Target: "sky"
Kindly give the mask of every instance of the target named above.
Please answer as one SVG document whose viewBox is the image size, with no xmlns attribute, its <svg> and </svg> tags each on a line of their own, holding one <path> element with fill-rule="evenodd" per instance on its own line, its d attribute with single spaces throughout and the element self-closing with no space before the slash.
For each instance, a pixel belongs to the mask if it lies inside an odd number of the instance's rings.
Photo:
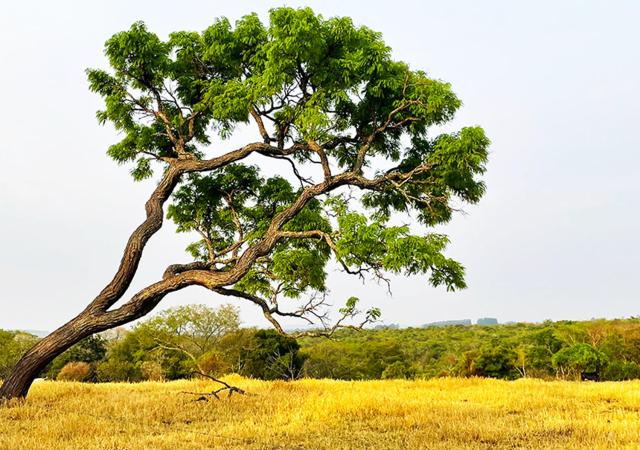
<svg viewBox="0 0 640 450">
<path fill-rule="evenodd" d="M 175 30 L 203 30 L 221 15 L 233 20 L 254 11 L 265 17 L 269 8 L 279 6 L 309 6 L 325 16 L 351 16 L 355 23 L 381 32 L 396 58 L 450 83 L 464 104 L 451 126 L 482 125 L 492 142 L 486 179 L 487 195 L 442 229 L 453 240 L 447 254 L 466 265 L 468 289 L 454 293 L 428 287 L 425 278 L 392 277 L 392 295 L 382 286 L 330 271 L 331 302 L 338 305 L 355 292 L 365 304 L 381 307 L 384 322 L 411 326 L 440 320 L 495 317 L 504 322 L 639 316 L 640 218 L 640 46 L 640 3 L 633 1 L 393 1 L 310 1 L 306 2 L 115 0 L 107 2 L 36 1 L 5 2 L 0 13 L 0 135 L 0 328 L 52 330 L 80 312 L 113 276 L 128 236 L 144 216 L 143 205 L 156 181 L 134 183 L 126 169 L 107 158 L 106 148 L 119 139 L 113 128 L 98 125 L 94 115 L 102 100 L 88 90 L 84 69 L 108 67 L 103 52 L 104 40 L 140 20 L 163 38 Z M 148 246 L 130 293 L 157 279 L 168 264 L 189 261 L 184 250 L 190 237 L 176 234 L 172 222 L 167 222 Z M 166 297 L 159 309 L 196 302 L 216 306 L 231 301 L 196 287 Z M 256 307 L 237 301 L 245 325 L 267 326 Z"/>
</svg>

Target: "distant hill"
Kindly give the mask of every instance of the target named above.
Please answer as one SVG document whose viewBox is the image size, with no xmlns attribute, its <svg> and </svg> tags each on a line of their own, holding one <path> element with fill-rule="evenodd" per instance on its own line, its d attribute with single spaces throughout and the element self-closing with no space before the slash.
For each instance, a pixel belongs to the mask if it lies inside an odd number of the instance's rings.
<svg viewBox="0 0 640 450">
<path fill-rule="evenodd" d="M 51 333 L 49 331 L 37 330 L 18 330 L 20 331 L 34 335 L 40 338 L 47 336 L 47 335 Z"/>
<path fill-rule="evenodd" d="M 469 326 L 474 325 L 470 319 L 461 319 L 459 320 L 455 320 L 439 321 L 427 323 L 419 327 L 422 328 L 436 327 L 461 326 Z M 479 318 L 476 323 L 483 326 L 492 325 L 499 325 L 498 319 L 494 318 Z"/>
<path fill-rule="evenodd" d="M 461 320 L 456 320 L 440 321 L 428 323 L 421 326 L 422 328 L 435 327 L 443 327 L 459 325 L 468 326 L 472 325 L 472 321 L 469 319 L 463 319 Z"/>
<path fill-rule="evenodd" d="M 487 326 L 488 325 L 498 325 L 498 320 L 495 318 L 481 318 L 477 320 L 477 325 Z"/>
</svg>

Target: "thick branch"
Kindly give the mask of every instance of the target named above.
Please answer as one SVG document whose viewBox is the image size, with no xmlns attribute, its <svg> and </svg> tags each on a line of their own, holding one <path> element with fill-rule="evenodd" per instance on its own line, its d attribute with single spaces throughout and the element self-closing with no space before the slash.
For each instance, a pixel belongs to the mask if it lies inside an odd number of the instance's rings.
<svg viewBox="0 0 640 450">
<path fill-rule="evenodd" d="M 118 321 L 118 324 L 125 323 L 140 317 L 155 307 L 162 298 L 168 293 L 192 285 L 198 285 L 214 290 L 236 283 L 247 273 L 258 259 L 268 254 L 282 237 L 281 231 L 282 227 L 305 207 L 309 200 L 344 185 L 351 185 L 366 189 L 378 189 L 385 184 L 394 181 L 402 181 L 414 175 L 428 170 L 430 166 L 425 164 L 418 166 L 410 172 L 405 173 L 394 171 L 373 179 L 369 179 L 353 172 L 346 172 L 326 179 L 321 183 L 306 187 L 291 205 L 274 216 L 262 239 L 248 248 L 239 256 L 235 265 L 227 271 L 195 270 L 189 270 L 167 278 L 144 289 L 137 294 L 127 303 L 121 307 L 108 313 L 110 320 Z M 180 161 L 185 164 L 199 161 Z"/>
<path fill-rule="evenodd" d="M 113 279 L 87 307 L 88 312 L 96 313 L 107 310 L 126 292 L 136 272 L 145 246 L 148 241 L 162 226 L 164 213 L 163 206 L 184 173 L 191 172 L 213 170 L 244 158 L 253 152 L 273 150 L 273 147 L 260 143 L 255 143 L 227 153 L 221 156 L 207 160 L 171 160 L 168 167 L 158 185 L 145 205 L 146 218 L 131 235 L 127 243 L 118 269 Z"/>
<path fill-rule="evenodd" d="M 252 107 L 249 112 L 256 122 L 257 125 L 260 133 L 264 141 L 264 143 L 268 144 L 272 141 L 266 129 L 263 121 L 262 118 L 256 109 Z"/>
</svg>

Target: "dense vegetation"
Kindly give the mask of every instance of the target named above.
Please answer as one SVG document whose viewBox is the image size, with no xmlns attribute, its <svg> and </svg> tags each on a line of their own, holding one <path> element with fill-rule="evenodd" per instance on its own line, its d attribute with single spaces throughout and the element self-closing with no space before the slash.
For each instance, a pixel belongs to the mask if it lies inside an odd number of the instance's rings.
<svg viewBox="0 0 640 450">
<path fill-rule="evenodd" d="M 525 377 L 606 380 L 622 380 L 640 378 L 640 319 L 547 322 L 539 324 L 453 326 L 397 329 L 392 327 L 358 331 L 341 329 L 332 339 L 305 338 L 298 341 L 269 330 L 241 328 L 237 310 L 229 305 L 214 309 L 201 306 L 186 306 L 165 311 L 128 331 L 123 329 L 85 339 L 54 360 L 41 375 L 50 378 L 84 381 L 132 381 L 188 378 L 200 373 L 217 376 L 230 373 L 261 379 L 295 379 L 300 377 L 350 379 L 429 378 L 445 376 L 476 376 L 509 379 Z M 19 357 L 37 338 L 28 334 L 2 331 L 0 335 L 0 378 L 8 373 Z"/>
<path fill-rule="evenodd" d="M 0 330 L 0 379 L 4 378 L 8 375 L 20 356 L 38 340 L 36 336 L 23 332 L 16 332 Z"/>
<path fill-rule="evenodd" d="M 307 358 L 304 372 L 306 376 L 347 379 L 406 378 L 429 378 L 443 376 L 477 376 L 510 379 L 522 377 L 617 380 L 640 378 L 640 319 L 608 320 L 546 322 L 541 324 L 522 323 L 507 325 L 479 326 L 459 326 L 368 330 L 360 332 L 345 331 L 340 333 L 335 340 L 306 340 L 301 343 Z"/>
</svg>

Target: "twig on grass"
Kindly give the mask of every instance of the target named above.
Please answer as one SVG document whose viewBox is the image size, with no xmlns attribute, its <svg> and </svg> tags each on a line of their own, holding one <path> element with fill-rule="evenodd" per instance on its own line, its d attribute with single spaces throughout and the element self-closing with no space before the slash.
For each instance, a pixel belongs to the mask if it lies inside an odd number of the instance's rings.
<svg viewBox="0 0 640 450">
<path fill-rule="evenodd" d="M 180 392 L 183 394 L 197 395 L 201 396 L 194 401 L 208 401 L 208 397 L 212 396 L 219 400 L 222 400 L 219 394 L 225 391 L 228 391 L 228 396 L 225 398 L 229 399 L 235 392 L 242 395 L 251 395 L 240 388 L 231 385 L 221 380 L 204 373 L 196 371 L 192 373 L 208 378 L 217 383 L 224 385 L 217 389 L 207 393 L 191 392 Z"/>
</svg>

